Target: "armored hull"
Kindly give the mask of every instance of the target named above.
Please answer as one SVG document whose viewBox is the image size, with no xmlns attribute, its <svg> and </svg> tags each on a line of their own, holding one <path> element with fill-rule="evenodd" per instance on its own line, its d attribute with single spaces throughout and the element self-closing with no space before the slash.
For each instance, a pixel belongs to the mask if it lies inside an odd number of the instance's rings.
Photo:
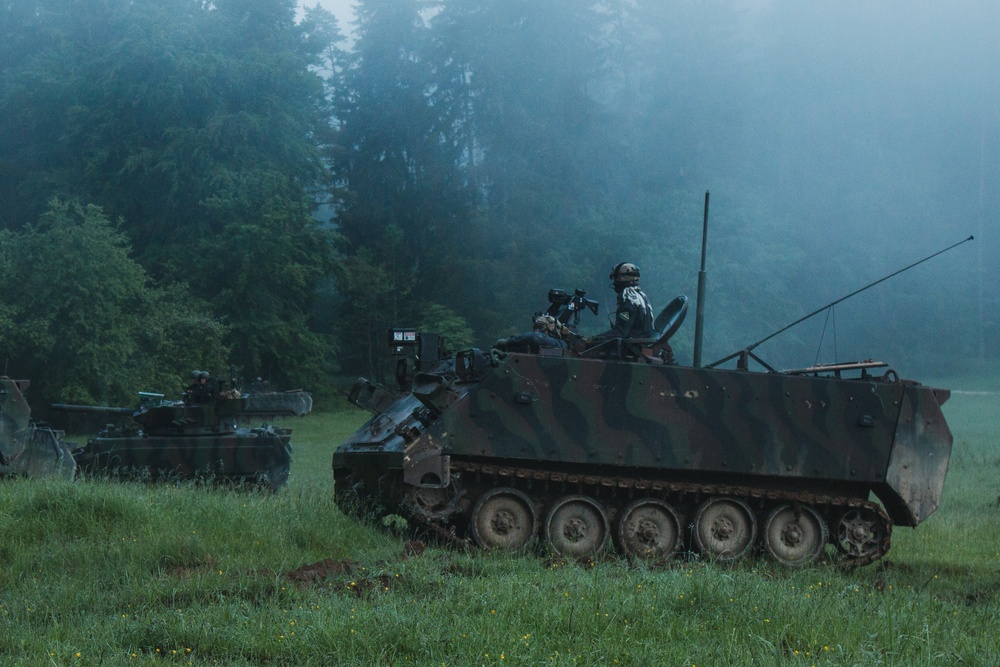
<svg viewBox="0 0 1000 667">
<path fill-rule="evenodd" d="M 291 459 L 290 429 L 238 429 L 231 433 L 214 437 L 164 436 L 114 436 L 105 432 L 87 442 L 86 446 L 73 452 L 81 470 L 91 475 L 129 477 L 154 480 L 193 479 L 259 484 L 275 490 L 284 486 L 287 481 Z"/>
<path fill-rule="evenodd" d="M 463 352 L 416 373 L 409 388 L 394 396 L 361 380 L 351 398 L 376 414 L 334 453 L 333 465 L 338 502 L 344 507 L 403 512 L 450 535 L 468 538 L 487 548 L 520 548 L 539 538 L 552 550 L 569 558 L 589 558 L 610 542 L 627 556 L 664 558 L 685 550 L 718 560 L 736 560 L 758 547 L 783 564 L 798 565 L 837 554 L 855 565 L 868 563 L 886 554 L 893 525 L 916 526 L 938 508 L 953 440 L 940 408 L 951 393 L 901 379 L 883 363 L 867 362 L 780 372 L 670 366 L 640 346 L 632 356 L 593 358 L 563 350 L 541 350 L 541 354 Z"/>
<path fill-rule="evenodd" d="M 65 411 L 90 412 L 109 412 L 129 415 L 128 423 L 122 426 L 110 425 L 73 453 L 80 468 L 89 475 L 129 477 L 143 479 L 188 479 L 258 484 L 275 490 L 287 483 L 291 460 L 291 429 L 277 428 L 268 424 L 253 428 L 240 425 L 241 420 L 288 415 L 304 415 L 311 410 L 311 397 L 307 392 L 298 391 L 252 396 L 236 395 L 214 397 L 204 402 L 165 401 L 160 394 L 145 394 L 139 410 L 60 405 L 54 407 Z"/>
</svg>

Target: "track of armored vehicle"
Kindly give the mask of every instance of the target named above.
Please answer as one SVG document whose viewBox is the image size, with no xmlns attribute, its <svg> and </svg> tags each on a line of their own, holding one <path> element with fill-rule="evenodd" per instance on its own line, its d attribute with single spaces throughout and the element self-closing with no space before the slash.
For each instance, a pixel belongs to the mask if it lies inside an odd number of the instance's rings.
<svg viewBox="0 0 1000 667">
<path fill-rule="evenodd" d="M 400 393 L 360 379 L 350 399 L 375 415 L 335 452 L 333 462 L 337 501 L 346 510 L 400 512 L 446 536 L 488 548 L 521 549 L 539 540 L 556 554 L 575 559 L 591 558 L 610 543 L 627 557 L 666 558 L 682 552 L 720 561 L 736 560 L 759 548 L 779 562 L 794 566 L 832 557 L 859 566 L 881 558 L 889 550 L 892 525 L 916 526 L 938 507 L 953 440 L 940 408 L 951 393 L 899 378 L 885 363 L 869 361 L 777 372 L 748 352 L 733 369 L 683 367 L 666 363 L 662 351 L 669 335 L 646 341 L 610 340 L 572 350 L 542 348 L 535 353 L 468 350 L 451 356 L 438 352 L 438 337 L 396 332 L 417 348 L 416 373 L 400 372 Z M 764 366 L 761 372 L 747 368 L 750 356 Z"/>
</svg>

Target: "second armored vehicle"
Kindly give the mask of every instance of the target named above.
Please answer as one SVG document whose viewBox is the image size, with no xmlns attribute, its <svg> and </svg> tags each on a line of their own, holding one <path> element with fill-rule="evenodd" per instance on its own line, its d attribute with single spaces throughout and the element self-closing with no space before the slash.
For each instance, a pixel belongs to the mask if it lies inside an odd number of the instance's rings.
<svg viewBox="0 0 1000 667">
<path fill-rule="evenodd" d="M 99 412 L 129 416 L 125 425 L 109 425 L 84 446 L 73 452 L 77 462 L 83 472 L 94 475 L 124 475 L 155 479 L 200 479 L 259 484 L 272 489 L 282 488 L 287 482 L 291 460 L 291 429 L 275 427 L 266 423 L 258 427 L 243 426 L 240 422 L 249 419 L 269 419 L 276 416 L 307 414 L 311 409 L 312 399 L 307 392 L 276 392 L 263 395 L 244 395 L 235 390 L 221 391 L 221 381 L 214 380 L 214 391 L 182 401 L 165 400 L 162 394 L 140 393 L 141 403 L 139 409 L 62 405 L 52 406 L 60 411 Z"/>
</svg>

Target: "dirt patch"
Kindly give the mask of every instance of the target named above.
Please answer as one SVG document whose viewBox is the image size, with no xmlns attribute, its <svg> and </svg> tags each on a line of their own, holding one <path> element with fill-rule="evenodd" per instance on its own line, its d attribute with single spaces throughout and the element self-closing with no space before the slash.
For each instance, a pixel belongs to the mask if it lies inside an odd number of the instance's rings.
<svg viewBox="0 0 1000 667">
<path fill-rule="evenodd" d="M 403 560 L 405 560 L 409 558 L 421 556 L 426 549 L 426 543 L 419 540 L 412 540 L 407 542 L 404 547 Z"/>
<path fill-rule="evenodd" d="M 308 585 L 323 581 L 332 577 L 352 573 L 360 568 L 357 563 L 349 559 L 339 560 L 329 558 L 322 561 L 305 565 L 297 569 L 287 572 L 282 576 L 296 585 Z"/>
<path fill-rule="evenodd" d="M 351 594 L 357 597 L 372 593 L 376 593 L 387 592 L 399 578 L 394 578 L 387 574 L 382 575 L 363 577 L 347 582 L 343 583 L 337 587 L 337 591 Z"/>
<path fill-rule="evenodd" d="M 336 592 L 349 593 L 356 596 L 387 591 L 400 581 L 400 574 L 370 574 L 362 564 L 349 559 L 337 560 L 329 558 L 308 564 L 282 574 L 283 578 L 299 587 L 309 587 L 328 581 Z M 427 548 L 425 541 L 412 540 L 405 543 L 401 559 L 405 560 L 422 556 Z M 388 563 L 380 562 L 375 569 L 390 568 Z M 333 579 L 340 580 L 333 583 Z"/>
</svg>

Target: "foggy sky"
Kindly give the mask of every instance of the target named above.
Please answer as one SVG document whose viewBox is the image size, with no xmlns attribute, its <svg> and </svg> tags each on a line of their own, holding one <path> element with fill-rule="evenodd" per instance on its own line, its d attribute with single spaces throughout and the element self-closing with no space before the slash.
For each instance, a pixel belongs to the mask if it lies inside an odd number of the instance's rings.
<svg viewBox="0 0 1000 667">
<path fill-rule="evenodd" d="M 354 19 L 354 0 L 300 0 L 300 6 L 305 7 L 313 7 L 317 5 L 331 12 L 337 19 L 340 30 L 343 35 L 348 36 L 352 30 L 352 23 Z"/>
<path fill-rule="evenodd" d="M 921 1 L 765 0 L 722 1 L 664 0 L 656 9 L 671 78 L 661 95 L 671 104 L 655 135 L 638 138 L 645 146 L 663 146 L 663 162 L 713 195 L 709 250 L 710 290 L 731 291 L 743 286 L 721 284 L 711 265 L 740 255 L 747 234 L 774 235 L 792 251 L 812 258 L 801 275 L 774 277 L 797 288 L 803 313 L 974 233 L 978 240 L 840 306 L 841 347 L 858 347 L 857 355 L 880 352 L 869 349 L 872 326 L 893 326 L 918 312 L 940 320 L 943 339 L 969 325 L 997 328 L 998 288 L 992 269 L 1000 244 L 1000 67 L 1000 3 L 993 0 Z M 656 288 L 660 301 L 695 289 L 697 266 L 663 267 L 652 257 L 623 258 L 640 262 Z M 352 32 L 353 0 L 313 0 L 334 13 L 345 36 Z M 748 322 L 745 344 L 783 324 Z M 939 296 L 937 304 L 920 303 L 932 284 Z M 749 231 L 733 222 L 742 217 L 756 221 Z M 847 335 L 852 324 L 860 329 L 856 343 Z M 979 305 L 961 310 L 958 305 L 972 300 Z M 767 279 L 768 266 L 756 269 Z"/>
<path fill-rule="evenodd" d="M 699 36 L 681 57 L 671 53 L 674 95 L 689 111 L 663 118 L 664 133 L 645 140 L 666 145 L 713 195 L 709 244 L 709 314 L 713 296 L 741 290 L 742 285 L 722 283 L 712 266 L 724 261 L 753 263 L 746 241 L 770 236 L 807 260 L 799 276 L 772 275 L 766 263 L 754 267 L 764 285 L 770 279 L 789 285 L 801 315 L 974 233 L 977 240 L 845 302 L 837 311 L 839 357 L 892 356 L 873 342 L 877 334 L 886 347 L 911 332 L 913 317 L 938 323 L 934 339 L 923 339 L 927 355 L 947 354 L 951 343 L 981 327 L 996 335 L 998 281 L 992 270 L 1000 244 L 1000 48 L 1000 2 L 759 2 L 680 2 L 663 4 L 663 22 L 684 26 L 672 34 L 675 43 L 688 32 Z M 653 257 L 641 258 L 658 283 L 691 294 L 694 290 L 696 266 L 658 268 Z M 748 343 L 778 328 L 783 322 L 747 322 L 746 340 L 731 339 L 733 346 Z M 791 334 L 818 341 L 824 318 L 820 316 Z M 768 353 L 779 354 L 789 335 L 768 344 Z M 749 228 L 735 224 L 744 215 L 754 219 Z"/>
</svg>

